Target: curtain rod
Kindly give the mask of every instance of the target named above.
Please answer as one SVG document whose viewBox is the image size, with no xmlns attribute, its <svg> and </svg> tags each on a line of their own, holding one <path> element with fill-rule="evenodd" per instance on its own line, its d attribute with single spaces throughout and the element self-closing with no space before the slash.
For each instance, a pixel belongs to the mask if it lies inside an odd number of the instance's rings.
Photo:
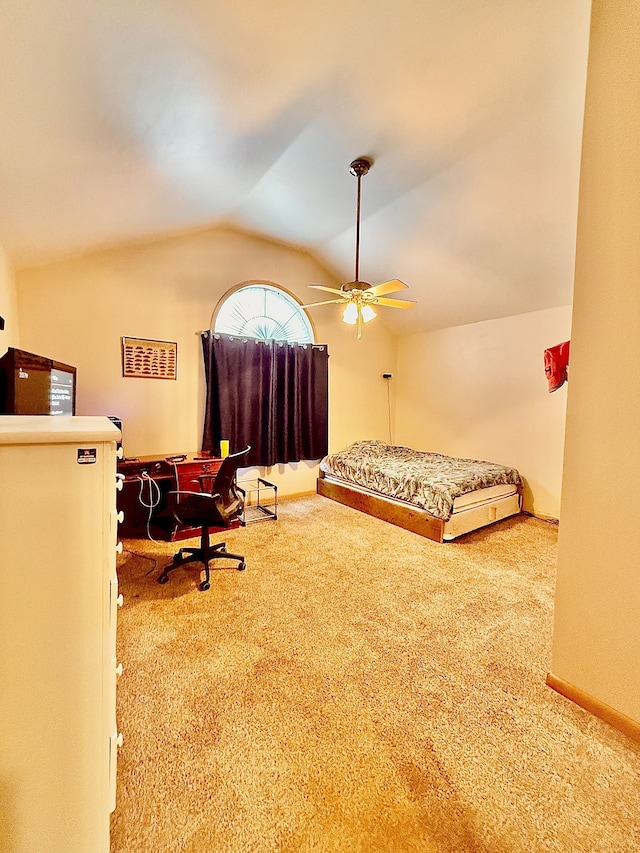
<svg viewBox="0 0 640 853">
<path fill-rule="evenodd" d="M 303 343 L 292 341 L 277 340 L 273 339 L 265 340 L 242 336 L 217 333 L 213 332 L 210 330 L 203 330 L 194 334 L 204 337 L 212 336 L 218 338 L 225 337 L 232 340 L 242 340 L 243 342 L 254 341 L 257 343 L 267 343 L 272 342 L 282 344 L 306 346 L 310 346 L 313 348 L 323 349 L 327 348 L 328 344 L 319 344 L 308 342 Z"/>
</svg>

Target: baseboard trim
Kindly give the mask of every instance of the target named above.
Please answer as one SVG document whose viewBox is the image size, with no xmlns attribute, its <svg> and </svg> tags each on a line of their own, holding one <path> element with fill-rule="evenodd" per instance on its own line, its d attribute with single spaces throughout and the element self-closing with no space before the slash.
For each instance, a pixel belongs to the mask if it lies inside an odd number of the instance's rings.
<svg viewBox="0 0 640 853">
<path fill-rule="evenodd" d="M 523 514 L 524 514 L 542 521 L 558 526 L 559 524 L 559 519 L 556 517 L 549 516 L 542 514 L 537 513 L 530 510 L 526 510 L 522 509 Z"/>
<path fill-rule="evenodd" d="M 282 494 L 277 491 L 277 503 L 279 504 L 284 501 L 293 500 L 299 498 L 314 496 L 317 492 L 313 491 L 302 491 L 288 494 Z M 261 504 L 265 506 L 273 506 L 276 502 L 276 498 L 275 494 L 267 492 L 266 496 L 260 495 Z M 250 507 L 255 505 L 257 500 L 257 496 L 253 494 L 246 499 L 246 506 Z"/>
<path fill-rule="evenodd" d="M 315 489 L 313 490 L 297 492 L 286 494 L 278 494 L 278 501 L 283 500 L 292 500 L 294 499 L 315 496 L 316 492 Z"/>
<path fill-rule="evenodd" d="M 561 679 L 549 672 L 546 678 L 546 684 L 551 688 L 568 699 L 621 732 L 636 742 L 640 743 L 640 723 L 618 711 L 568 682 Z"/>
</svg>

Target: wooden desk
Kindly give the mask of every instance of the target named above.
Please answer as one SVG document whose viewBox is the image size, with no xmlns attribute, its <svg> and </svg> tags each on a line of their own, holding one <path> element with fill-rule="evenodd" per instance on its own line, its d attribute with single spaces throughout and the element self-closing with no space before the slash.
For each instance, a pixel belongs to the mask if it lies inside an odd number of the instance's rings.
<svg viewBox="0 0 640 853">
<path fill-rule="evenodd" d="M 127 538 L 151 538 L 163 541 L 175 541 L 199 536 L 200 528 L 187 528 L 177 522 L 169 508 L 168 493 L 177 489 L 176 468 L 179 467 L 181 475 L 193 476 L 195 483 L 200 476 L 210 474 L 213 478 L 222 464 L 222 458 L 208 457 L 195 453 L 188 453 L 171 456 L 146 456 L 120 460 L 117 467 L 124 478 L 122 490 L 118 494 L 117 507 L 124 512 L 124 520 L 119 526 L 119 536 Z M 238 527 L 240 522 L 234 522 L 231 527 Z M 210 528 L 214 533 L 216 528 Z"/>
</svg>

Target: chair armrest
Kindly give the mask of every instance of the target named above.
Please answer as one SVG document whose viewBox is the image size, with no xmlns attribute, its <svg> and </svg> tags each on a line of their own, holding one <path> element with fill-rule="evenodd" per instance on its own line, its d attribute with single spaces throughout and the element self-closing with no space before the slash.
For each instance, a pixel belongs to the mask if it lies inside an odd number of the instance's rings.
<svg viewBox="0 0 640 853">
<path fill-rule="evenodd" d="M 179 501 L 181 497 L 193 497 L 201 499 L 212 500 L 219 497 L 219 495 L 212 495 L 206 492 L 198 492 L 182 490 L 172 490 L 167 493 L 167 495 L 175 496 Z"/>
</svg>

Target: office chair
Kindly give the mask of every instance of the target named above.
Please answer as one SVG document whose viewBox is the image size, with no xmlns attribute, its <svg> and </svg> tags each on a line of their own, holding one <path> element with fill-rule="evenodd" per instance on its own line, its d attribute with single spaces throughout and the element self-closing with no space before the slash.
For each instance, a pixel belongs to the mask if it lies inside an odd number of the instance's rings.
<svg viewBox="0 0 640 853">
<path fill-rule="evenodd" d="M 201 542 L 199 548 L 182 548 L 175 554 L 172 562 L 165 567 L 157 581 L 163 585 L 169 580 L 168 573 L 179 566 L 194 562 L 202 562 L 206 573 L 205 580 L 201 582 L 200 589 L 204 591 L 210 589 L 210 576 L 209 561 L 218 558 L 225 558 L 239 561 L 238 570 L 246 569 L 244 557 L 226 551 L 224 542 L 211 545 L 209 533 L 211 527 L 228 527 L 242 513 L 243 501 L 236 490 L 235 477 L 240 461 L 250 450 L 250 445 L 243 450 L 226 457 L 216 474 L 195 477 L 191 474 L 180 475 L 180 466 L 176 466 L 177 491 L 168 493 L 173 514 L 178 522 L 187 526 L 201 528 Z"/>
</svg>

